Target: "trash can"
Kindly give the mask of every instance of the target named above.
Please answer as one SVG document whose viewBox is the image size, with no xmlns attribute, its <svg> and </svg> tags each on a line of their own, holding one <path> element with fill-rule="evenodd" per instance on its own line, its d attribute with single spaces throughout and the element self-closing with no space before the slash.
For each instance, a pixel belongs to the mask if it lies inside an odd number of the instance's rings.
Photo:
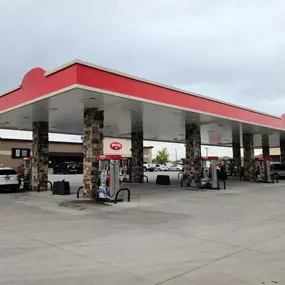
<svg viewBox="0 0 285 285">
<path fill-rule="evenodd" d="M 56 195 L 70 195 L 70 185 L 68 181 L 62 180 L 64 181 L 55 181 L 53 184 L 53 194 Z"/>
<path fill-rule="evenodd" d="M 157 175 L 156 184 L 157 185 L 170 185 L 170 179 L 169 175 Z"/>
</svg>

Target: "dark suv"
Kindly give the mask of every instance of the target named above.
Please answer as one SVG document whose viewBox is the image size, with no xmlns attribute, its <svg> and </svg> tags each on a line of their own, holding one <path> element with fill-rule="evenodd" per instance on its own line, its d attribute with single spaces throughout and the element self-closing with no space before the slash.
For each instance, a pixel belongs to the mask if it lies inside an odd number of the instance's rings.
<svg viewBox="0 0 285 285">
<path fill-rule="evenodd" d="M 77 174 L 78 172 L 78 167 L 77 163 L 73 162 L 62 162 L 58 164 L 53 168 L 53 173 L 56 174 Z"/>
<path fill-rule="evenodd" d="M 83 163 L 78 163 L 78 174 L 83 174 Z"/>
</svg>

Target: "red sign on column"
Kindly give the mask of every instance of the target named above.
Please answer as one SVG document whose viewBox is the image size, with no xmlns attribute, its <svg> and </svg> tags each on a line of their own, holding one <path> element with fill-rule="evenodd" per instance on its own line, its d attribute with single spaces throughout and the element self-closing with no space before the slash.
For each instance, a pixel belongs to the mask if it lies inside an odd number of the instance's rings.
<svg viewBox="0 0 285 285">
<path fill-rule="evenodd" d="M 122 144 L 119 142 L 113 142 L 110 144 L 110 148 L 114 150 L 120 150 L 122 148 Z"/>
</svg>

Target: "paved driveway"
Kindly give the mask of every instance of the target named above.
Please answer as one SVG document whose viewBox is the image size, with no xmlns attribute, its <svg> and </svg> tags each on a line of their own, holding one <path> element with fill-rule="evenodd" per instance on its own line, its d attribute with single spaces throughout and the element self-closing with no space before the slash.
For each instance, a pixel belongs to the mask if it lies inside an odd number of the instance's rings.
<svg viewBox="0 0 285 285">
<path fill-rule="evenodd" d="M 40 193 L 0 194 L 0 284 L 31 284 L 35 285 L 52 284 L 130 284 L 134 285 L 139 284 L 255 284 L 285 284 L 285 184 L 277 184 L 271 185 L 230 182 L 228 190 L 216 191 L 185 191 L 175 185 L 168 187 L 157 187 L 151 183 L 147 186 L 131 185 L 133 195 L 131 203 L 124 203 L 108 206 L 89 204 L 74 207 L 68 204 L 75 196 L 52 196 L 50 192 Z M 74 176 L 74 182 L 79 180 Z"/>
</svg>

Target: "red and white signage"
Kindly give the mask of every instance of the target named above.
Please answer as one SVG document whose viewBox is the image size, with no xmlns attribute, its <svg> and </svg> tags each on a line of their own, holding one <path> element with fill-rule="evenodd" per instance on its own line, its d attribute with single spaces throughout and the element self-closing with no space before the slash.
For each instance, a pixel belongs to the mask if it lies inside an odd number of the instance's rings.
<svg viewBox="0 0 285 285">
<path fill-rule="evenodd" d="M 118 150 L 122 149 L 122 144 L 119 142 L 113 142 L 110 144 L 110 148 L 114 150 Z"/>
<path fill-rule="evenodd" d="M 122 158 L 122 156 L 120 155 L 101 155 L 97 157 L 97 159 L 102 161 L 109 160 L 121 160 Z"/>
</svg>

